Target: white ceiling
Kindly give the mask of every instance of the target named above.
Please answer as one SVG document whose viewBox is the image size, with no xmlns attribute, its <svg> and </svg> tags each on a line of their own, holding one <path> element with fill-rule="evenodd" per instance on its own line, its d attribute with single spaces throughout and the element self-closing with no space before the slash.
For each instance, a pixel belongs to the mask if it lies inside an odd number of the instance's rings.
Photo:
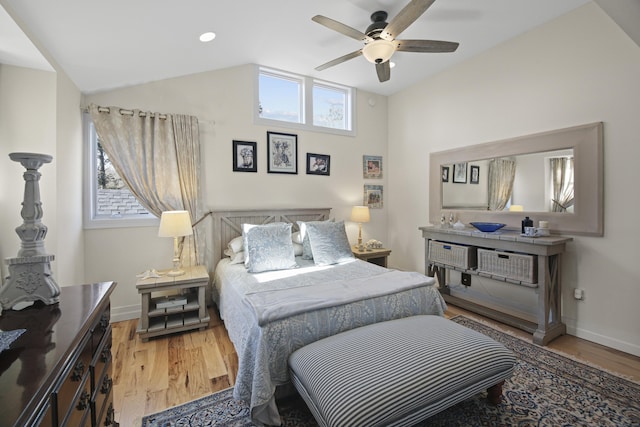
<svg viewBox="0 0 640 427">
<path fill-rule="evenodd" d="M 254 63 L 352 86 L 386 96 L 400 90 L 585 4 L 591 0 L 438 0 L 412 25 L 400 35 L 400 39 L 433 39 L 459 42 L 460 46 L 455 53 L 420 53 L 396 52 L 391 60 L 398 65 L 391 70 L 391 81 L 379 83 L 373 66 L 362 56 L 318 73 L 314 68 L 330 60 L 361 48 L 361 43 L 310 21 L 313 15 L 322 14 L 362 31 L 370 24 L 369 16 L 376 10 L 387 10 L 390 20 L 409 0 L 324 0 L 320 1 L 288 0 L 243 0 L 223 1 L 201 0 L 54 0 L 0 0 L 2 4 L 37 45 L 43 47 L 85 94 L 195 73 Z M 0 63 L 46 69 L 47 62 L 6 12 L 0 8 Z M 204 31 L 215 31 L 218 37 L 210 43 L 201 43 L 197 38 Z"/>
</svg>

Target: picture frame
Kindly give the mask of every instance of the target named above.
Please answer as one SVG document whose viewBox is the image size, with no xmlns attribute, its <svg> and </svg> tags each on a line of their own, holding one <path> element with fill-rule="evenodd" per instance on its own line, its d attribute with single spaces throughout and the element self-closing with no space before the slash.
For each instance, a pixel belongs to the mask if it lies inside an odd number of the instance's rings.
<svg viewBox="0 0 640 427">
<path fill-rule="evenodd" d="M 441 172 L 442 182 L 444 183 L 449 182 L 449 167 L 447 166 L 441 166 Z"/>
<path fill-rule="evenodd" d="M 383 165 L 382 156 L 363 155 L 363 178 L 368 179 L 383 179 Z"/>
<path fill-rule="evenodd" d="M 467 164 L 468 163 L 465 162 L 461 163 L 454 163 L 453 166 L 453 183 L 466 183 L 467 181 Z"/>
<path fill-rule="evenodd" d="M 313 153 L 307 153 L 306 158 L 306 173 L 310 175 L 319 175 L 330 176 L 330 155 L 319 154 Z"/>
<path fill-rule="evenodd" d="M 233 171 L 238 172 L 257 172 L 257 142 L 233 140 L 232 158 L 233 166 Z"/>
<path fill-rule="evenodd" d="M 297 135 L 291 134 L 267 131 L 267 153 L 268 165 L 267 172 L 271 173 L 294 174 L 298 174 L 297 163 Z"/>
<path fill-rule="evenodd" d="M 470 168 L 470 184 L 479 184 L 479 178 L 480 166 L 475 165 L 471 165 Z"/>
<path fill-rule="evenodd" d="M 383 208 L 383 185 L 372 185 L 364 184 L 363 205 L 367 206 L 371 209 L 379 209 Z"/>
</svg>

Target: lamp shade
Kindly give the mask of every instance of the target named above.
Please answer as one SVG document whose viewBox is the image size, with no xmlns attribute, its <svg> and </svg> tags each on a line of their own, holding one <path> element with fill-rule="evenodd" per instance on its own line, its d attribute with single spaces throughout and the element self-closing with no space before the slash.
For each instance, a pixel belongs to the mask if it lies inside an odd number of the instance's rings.
<svg viewBox="0 0 640 427">
<path fill-rule="evenodd" d="M 193 234 L 189 212 L 184 210 L 182 211 L 166 211 L 162 212 L 158 234 L 159 237 L 174 237 L 185 236 Z"/>
<path fill-rule="evenodd" d="M 388 61 L 396 50 L 396 44 L 390 41 L 383 39 L 378 39 L 368 43 L 363 47 L 362 52 L 366 59 L 370 62 L 375 64 L 382 63 Z"/>
<path fill-rule="evenodd" d="M 368 206 L 353 206 L 350 219 L 354 222 L 361 223 L 365 223 L 370 221 L 370 214 Z"/>
</svg>

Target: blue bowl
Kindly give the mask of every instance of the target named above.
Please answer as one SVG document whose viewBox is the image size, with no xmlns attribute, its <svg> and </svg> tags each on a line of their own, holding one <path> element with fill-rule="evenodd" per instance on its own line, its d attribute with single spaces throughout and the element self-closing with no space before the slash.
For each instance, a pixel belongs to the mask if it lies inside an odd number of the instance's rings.
<svg viewBox="0 0 640 427">
<path fill-rule="evenodd" d="M 506 224 L 502 223 L 480 222 L 470 222 L 471 225 L 479 230 L 483 232 L 494 232 L 504 227 Z"/>
</svg>

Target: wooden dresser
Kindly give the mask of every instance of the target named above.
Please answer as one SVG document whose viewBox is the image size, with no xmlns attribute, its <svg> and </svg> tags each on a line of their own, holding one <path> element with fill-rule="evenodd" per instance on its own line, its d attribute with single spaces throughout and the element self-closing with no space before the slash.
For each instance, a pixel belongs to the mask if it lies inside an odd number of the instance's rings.
<svg viewBox="0 0 640 427">
<path fill-rule="evenodd" d="M 114 416 L 112 386 L 110 304 L 110 296 L 116 285 L 113 281 L 84 285 L 61 287 L 60 303 L 47 306 L 39 302 L 21 311 L 5 311 L 0 318 L 0 329 L 6 331 L 20 329 L 27 329 L 9 348 L 0 354 L 0 426 L 46 426 L 59 427 L 117 426 Z"/>
</svg>

